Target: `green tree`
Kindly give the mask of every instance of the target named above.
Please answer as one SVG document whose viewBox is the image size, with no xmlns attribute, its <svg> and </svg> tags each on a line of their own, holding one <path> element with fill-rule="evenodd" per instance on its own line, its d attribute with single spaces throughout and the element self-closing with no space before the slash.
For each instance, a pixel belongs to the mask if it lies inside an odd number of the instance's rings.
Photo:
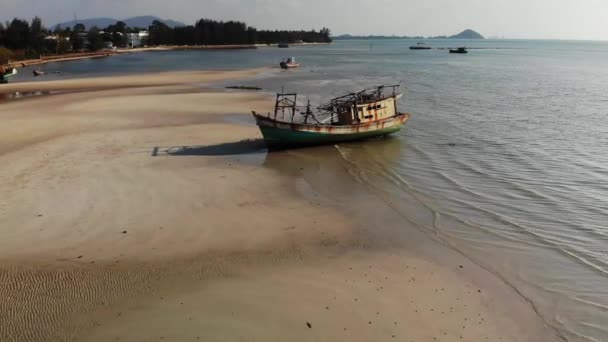
<svg viewBox="0 0 608 342">
<path fill-rule="evenodd" d="M 104 45 L 104 43 L 103 36 L 99 33 L 99 29 L 94 26 L 88 31 L 87 36 L 88 44 L 87 48 L 91 51 L 97 51 L 103 49 Z"/>
<path fill-rule="evenodd" d="M 117 21 L 116 23 L 108 26 L 105 31 L 108 35 L 107 40 L 112 42 L 113 45 L 117 47 L 126 47 L 128 42 L 127 33 L 128 28 L 125 23 L 121 21 Z"/>
<path fill-rule="evenodd" d="M 10 60 L 12 60 L 14 57 L 14 53 L 10 50 L 4 47 L 0 47 L 0 66 L 8 64 Z"/>
<path fill-rule="evenodd" d="M 329 28 L 323 27 L 325 28 L 322 28 L 319 34 L 323 40 L 323 42 L 327 42 L 328 43 L 332 41 L 331 37 L 331 33 Z"/>
<path fill-rule="evenodd" d="M 74 26 L 73 31 L 80 32 L 85 32 L 86 30 L 86 28 L 83 24 L 79 23 Z"/>
<path fill-rule="evenodd" d="M 152 24 L 149 28 L 149 45 L 165 45 L 174 43 L 174 30 L 169 27 L 164 23 L 157 20 L 154 20 Z"/>
<path fill-rule="evenodd" d="M 39 55 L 44 53 L 46 49 L 45 39 L 46 33 L 46 29 L 42 25 L 42 20 L 38 17 L 34 17 L 32 20 L 29 31 L 29 45 L 26 49 L 30 50 L 33 55 Z"/>
<path fill-rule="evenodd" d="M 70 42 L 72 46 L 72 50 L 77 51 L 84 49 L 85 45 L 85 41 L 83 36 L 82 33 L 76 30 L 72 30 L 70 34 Z"/>
<path fill-rule="evenodd" d="M 29 43 L 29 30 L 30 32 L 29 23 L 26 21 L 15 18 L 7 25 L 6 34 L 6 47 L 16 50 L 24 50 L 28 47 Z"/>
<path fill-rule="evenodd" d="M 72 46 L 68 40 L 63 38 L 59 38 L 57 42 L 57 47 L 56 52 L 59 54 L 63 54 L 69 52 L 72 48 Z"/>
<path fill-rule="evenodd" d="M 0 46 L 5 46 L 6 44 L 6 30 L 3 24 L 0 21 Z"/>
</svg>

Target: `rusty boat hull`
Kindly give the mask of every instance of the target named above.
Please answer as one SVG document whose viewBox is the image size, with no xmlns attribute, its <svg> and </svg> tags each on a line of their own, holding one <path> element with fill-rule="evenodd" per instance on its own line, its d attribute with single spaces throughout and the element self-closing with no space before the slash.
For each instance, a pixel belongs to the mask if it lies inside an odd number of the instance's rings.
<svg viewBox="0 0 608 342">
<path fill-rule="evenodd" d="M 390 134 L 399 131 L 410 118 L 410 113 L 400 113 L 392 117 L 376 121 L 353 125 L 330 125 L 314 124 L 292 123 L 275 120 L 267 116 L 253 113 L 266 145 L 270 148 L 278 148 L 307 146 L 329 144 L 366 139 Z"/>
</svg>

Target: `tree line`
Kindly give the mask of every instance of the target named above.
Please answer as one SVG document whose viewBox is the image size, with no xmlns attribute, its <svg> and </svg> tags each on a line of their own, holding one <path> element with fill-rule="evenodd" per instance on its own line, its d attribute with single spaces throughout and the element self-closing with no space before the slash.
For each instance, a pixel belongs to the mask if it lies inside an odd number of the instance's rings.
<svg viewBox="0 0 608 342">
<path fill-rule="evenodd" d="M 258 30 L 252 27 L 248 27 L 245 23 L 236 21 L 229 21 L 225 22 L 206 19 L 201 19 L 193 25 L 172 28 L 160 21 L 154 21 L 149 28 L 149 45 L 214 45 L 237 44 L 274 44 L 283 42 L 287 43 L 302 42 L 308 43 L 319 42 L 327 43 L 331 42 L 330 31 L 328 28 L 324 28 L 319 31 L 313 30 L 308 31 L 300 30 L 299 31 L 293 30 L 289 31 L 285 30 Z"/>
<path fill-rule="evenodd" d="M 237 21 L 219 21 L 207 19 L 201 19 L 194 25 L 182 26 L 173 28 L 159 21 L 155 21 L 147 28 L 133 28 L 120 21 L 105 28 L 92 27 L 87 30 L 84 25 L 80 24 L 64 28 L 57 26 L 53 30 L 43 27 L 40 17 L 34 17 L 31 22 L 16 18 L 3 24 L 0 21 L 0 63 L 6 63 L 6 59 L 36 58 L 46 54 L 61 54 L 69 52 L 87 51 L 96 51 L 109 46 L 124 47 L 128 46 L 128 33 L 135 33 L 146 30 L 149 32 L 149 38 L 142 44 L 151 45 L 216 45 L 239 44 L 267 44 L 303 42 L 309 43 L 316 42 L 331 43 L 330 30 L 325 27 L 319 31 L 313 30 L 259 30 Z"/>
</svg>

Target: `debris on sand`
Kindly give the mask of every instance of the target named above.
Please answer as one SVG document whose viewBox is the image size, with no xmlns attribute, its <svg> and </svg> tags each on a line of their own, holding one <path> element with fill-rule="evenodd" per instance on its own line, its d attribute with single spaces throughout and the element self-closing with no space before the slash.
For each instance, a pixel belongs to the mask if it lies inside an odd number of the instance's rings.
<svg viewBox="0 0 608 342">
<path fill-rule="evenodd" d="M 253 86 L 227 86 L 224 88 L 229 89 L 247 90 L 262 90 L 262 88 L 261 87 Z"/>
</svg>

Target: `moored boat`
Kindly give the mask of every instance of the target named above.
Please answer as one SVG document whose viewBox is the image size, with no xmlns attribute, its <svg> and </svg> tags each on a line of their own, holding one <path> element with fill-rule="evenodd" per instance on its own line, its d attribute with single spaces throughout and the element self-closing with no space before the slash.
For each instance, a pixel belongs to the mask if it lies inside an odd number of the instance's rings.
<svg viewBox="0 0 608 342">
<path fill-rule="evenodd" d="M 296 68 L 300 66 L 300 64 L 296 62 L 295 57 L 290 57 L 280 62 L 280 66 L 283 70 L 284 69 Z"/>
<path fill-rule="evenodd" d="M 261 115 L 253 111 L 252 113 L 269 149 L 326 144 L 357 140 L 386 135 L 399 131 L 410 118 L 410 113 L 398 113 L 397 100 L 402 95 L 395 92 L 399 85 L 394 86 L 380 86 L 345 95 L 331 100 L 327 103 L 319 107 L 317 112 L 312 111 L 309 103 L 304 108 L 296 106 L 297 94 L 293 93 L 278 93 L 276 98 L 274 114 Z M 388 88 L 392 88 L 392 92 L 388 95 L 383 92 Z"/>
<path fill-rule="evenodd" d="M 456 49 L 451 49 L 450 48 L 449 53 L 460 54 L 464 54 L 468 53 L 467 49 L 464 47 L 460 47 Z"/>
<path fill-rule="evenodd" d="M 4 66 L 0 65 L 0 83 L 8 83 L 9 79 L 17 75 L 17 69 L 13 67 Z"/>
<path fill-rule="evenodd" d="M 409 49 L 412 50 L 428 50 L 432 49 L 431 47 L 426 45 L 422 42 L 420 42 L 416 45 L 410 46 Z"/>
<path fill-rule="evenodd" d="M 289 44 L 286 42 L 282 42 L 277 45 L 280 48 L 289 48 Z"/>
</svg>

